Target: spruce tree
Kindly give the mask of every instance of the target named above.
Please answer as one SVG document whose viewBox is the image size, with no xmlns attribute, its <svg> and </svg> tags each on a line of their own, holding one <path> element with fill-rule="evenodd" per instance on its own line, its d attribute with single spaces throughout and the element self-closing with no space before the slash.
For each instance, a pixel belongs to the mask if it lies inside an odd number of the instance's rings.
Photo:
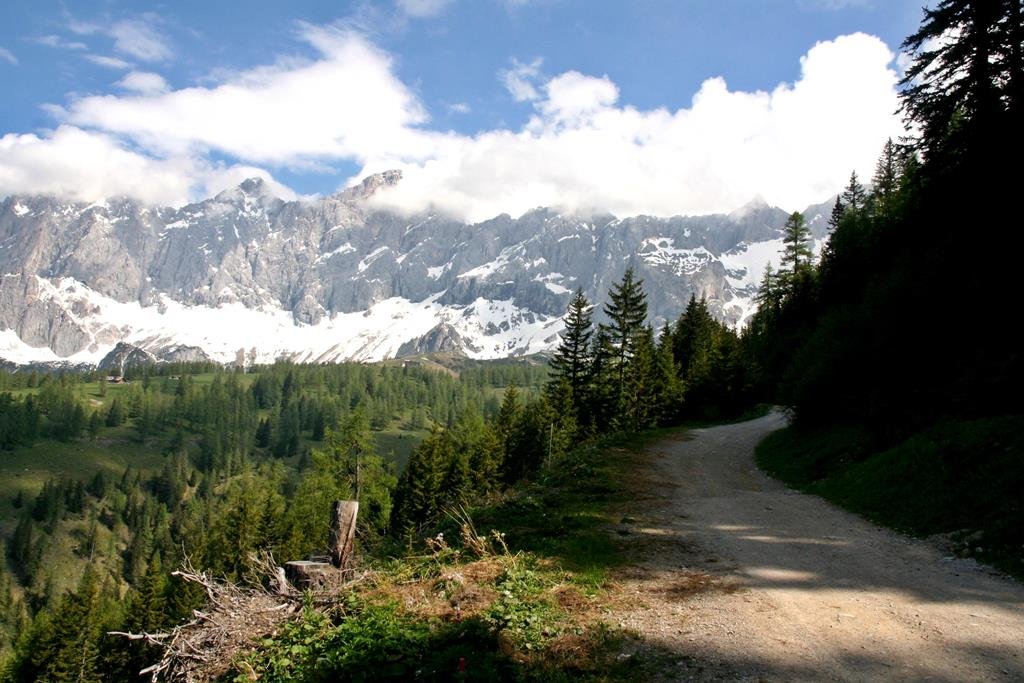
<svg viewBox="0 0 1024 683">
<path fill-rule="evenodd" d="M 914 57 L 901 82 L 904 87 L 900 94 L 905 115 L 922 129 L 917 145 L 931 157 L 953 138 L 965 134 L 975 143 L 994 134 L 1000 127 L 992 124 L 1002 108 L 1018 116 L 1021 109 L 1022 78 L 1021 45 L 1021 17 L 1019 0 L 941 0 L 935 7 L 924 9 L 925 18 L 920 28 L 903 42 L 902 50 Z M 1015 129 L 1019 140 L 1019 124 L 1011 124 Z"/>
<path fill-rule="evenodd" d="M 884 219 L 891 218 L 895 207 L 896 193 L 899 187 L 899 158 L 898 151 L 890 137 L 885 144 L 881 155 L 876 165 L 875 173 L 872 179 L 872 202 L 876 217 Z"/>
<path fill-rule="evenodd" d="M 99 642 L 103 625 L 103 614 L 100 591 L 97 578 L 91 566 L 87 566 L 76 592 L 66 594 L 55 611 L 52 623 L 52 644 L 48 644 L 50 653 L 43 678 L 47 680 L 80 681 L 100 681 L 98 669 Z"/>
<path fill-rule="evenodd" d="M 521 410 L 518 389 L 514 383 L 507 386 L 504 392 L 502 402 L 494 424 L 495 430 L 502 445 L 503 452 L 507 452 L 507 445 Z"/>
<path fill-rule="evenodd" d="M 590 351 L 590 341 L 593 334 L 591 306 L 581 288 L 576 291 L 569 304 L 565 321 L 565 329 L 561 336 L 561 342 L 550 364 L 552 386 L 564 381 L 572 391 L 572 399 L 578 411 L 584 397 L 587 378 L 589 374 L 591 362 Z"/>
<path fill-rule="evenodd" d="M 677 321 L 673 334 L 673 349 L 674 357 L 679 369 L 680 376 L 688 385 L 699 383 L 706 374 L 706 363 L 707 351 L 713 343 L 716 323 L 710 312 L 705 298 L 698 299 L 692 294 L 683 315 Z"/>
<path fill-rule="evenodd" d="M 635 335 L 633 355 L 626 367 L 623 391 L 623 401 L 620 408 L 624 423 L 631 431 L 638 431 L 651 426 L 656 422 L 658 411 L 658 395 L 656 383 L 657 357 L 653 333 L 649 326 L 645 326 Z"/>
<path fill-rule="evenodd" d="M 620 385 L 620 400 L 624 389 L 622 384 L 625 380 L 627 364 L 634 354 L 638 336 L 642 331 L 647 315 L 646 293 L 642 289 L 642 281 L 636 279 L 633 267 L 628 267 L 625 272 L 621 282 L 612 285 L 609 295 L 610 302 L 603 309 L 610 322 L 605 326 L 609 342 L 615 351 L 614 364 Z"/>
<path fill-rule="evenodd" d="M 780 271 L 784 273 L 787 283 L 791 286 L 793 281 L 803 273 L 809 270 L 813 253 L 811 247 L 811 235 L 803 215 L 799 212 L 794 212 L 787 220 L 783 228 L 783 239 L 784 245 L 782 254 Z"/>
<path fill-rule="evenodd" d="M 593 338 L 591 352 L 592 363 L 588 380 L 588 392 L 585 411 L 587 423 L 602 431 L 612 428 L 615 415 L 615 405 L 620 385 L 616 365 L 617 351 L 612 345 L 608 328 L 604 325 L 599 325 Z"/>
<path fill-rule="evenodd" d="M 778 277 L 774 271 L 771 263 L 767 263 L 755 298 L 759 311 L 763 311 L 767 315 L 774 315 L 781 305 L 781 292 L 779 286 Z"/>
<path fill-rule="evenodd" d="M 835 230 L 839 225 L 846 208 L 842 200 L 842 195 L 836 197 L 828 222 L 831 230 Z"/>
<path fill-rule="evenodd" d="M 851 174 L 848 184 L 840 196 L 844 209 L 856 212 L 866 208 L 867 196 L 854 171 Z"/>
<path fill-rule="evenodd" d="M 442 481 L 445 474 L 444 459 L 448 445 L 442 431 L 436 427 L 429 436 L 412 452 L 408 463 L 399 480 L 395 493 L 394 513 L 391 520 L 391 529 L 399 533 L 406 533 L 419 527 L 437 513 Z"/>
</svg>

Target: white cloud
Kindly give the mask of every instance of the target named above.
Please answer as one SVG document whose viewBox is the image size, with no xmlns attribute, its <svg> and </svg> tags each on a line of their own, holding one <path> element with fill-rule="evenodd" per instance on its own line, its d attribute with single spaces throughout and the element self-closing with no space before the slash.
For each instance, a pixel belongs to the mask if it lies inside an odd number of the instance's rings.
<svg viewBox="0 0 1024 683">
<path fill-rule="evenodd" d="M 537 103 L 537 108 L 547 122 L 569 125 L 579 125 L 596 113 L 613 105 L 618 100 L 619 92 L 617 86 L 606 77 L 598 78 L 587 76 L 575 71 L 569 71 L 552 79 L 545 84 L 544 89 L 547 95 L 546 99 Z"/>
<path fill-rule="evenodd" d="M 9 50 L 0 46 L 0 60 L 6 61 L 12 65 L 18 65 L 18 60 L 14 54 Z"/>
<path fill-rule="evenodd" d="M 448 105 L 448 110 L 453 113 L 460 114 L 467 114 L 471 112 L 471 108 L 470 105 L 464 102 L 458 102 Z"/>
<path fill-rule="evenodd" d="M 252 162 L 301 166 L 341 158 L 361 160 L 384 152 L 402 158 L 420 158 L 430 152 L 429 140 L 415 126 L 427 122 L 427 112 L 408 88 L 393 75 L 391 58 L 358 34 L 339 29 L 303 25 L 301 35 L 321 53 L 320 60 L 301 62 L 295 60 L 238 74 L 217 86 L 187 88 L 157 95 L 120 97 L 111 95 L 88 97 L 70 104 L 69 122 L 126 136 L 153 153 L 168 155 L 215 150 Z"/>
<path fill-rule="evenodd" d="M 286 199 L 296 198 L 294 192 L 276 182 L 265 170 L 240 165 L 228 166 L 190 157 L 158 159 L 127 150 L 116 140 L 108 136 L 70 126 L 62 126 L 47 136 L 8 134 L 0 138 L 0 196 L 11 194 L 51 194 L 83 201 L 93 201 L 110 196 L 130 196 L 151 204 L 164 205 L 180 205 L 194 198 L 210 196 L 249 177 L 258 176 L 265 179 L 273 192 Z"/>
<path fill-rule="evenodd" d="M 152 94 L 164 92 L 168 90 L 168 85 L 164 78 L 158 74 L 151 72 L 132 71 L 117 83 L 118 86 L 126 90 L 132 91 L 144 94 Z"/>
<path fill-rule="evenodd" d="M 171 58 L 173 54 L 172 50 L 163 37 L 157 31 L 154 26 L 158 20 L 155 15 L 147 14 L 140 18 L 119 21 L 113 24 L 109 31 L 109 35 L 113 37 L 115 49 L 144 61 L 153 62 L 165 61 Z"/>
<path fill-rule="evenodd" d="M 881 40 L 861 33 L 816 44 L 801 61 L 802 71 L 798 82 L 780 84 L 770 92 L 731 91 L 721 77 L 705 81 L 687 109 L 643 111 L 617 104 L 618 90 L 610 80 L 569 72 L 553 78 L 543 87 L 544 96 L 534 102 L 535 114 L 520 131 L 499 130 L 441 141 L 431 158 L 414 163 L 384 156 L 367 163 L 367 171 L 396 166 L 404 171 L 403 182 L 377 199 L 384 206 L 410 210 L 428 205 L 477 220 L 503 211 L 516 214 L 537 206 L 608 210 L 620 215 L 722 212 L 731 210 L 758 194 L 788 210 L 800 209 L 839 190 L 853 168 L 863 175 L 869 173 L 885 139 L 903 132 L 897 115 L 896 74 L 889 66 L 895 57 Z"/>
<path fill-rule="evenodd" d="M 423 18 L 436 16 L 442 12 L 454 0 L 395 0 L 399 10 L 410 17 Z"/>
<path fill-rule="evenodd" d="M 87 45 L 79 41 L 67 41 L 57 35 L 49 34 L 37 37 L 31 40 L 35 43 L 54 48 L 74 50 L 83 50 L 87 49 Z"/>
<path fill-rule="evenodd" d="M 80 195 L 110 192 L 173 203 L 195 198 L 218 184 L 258 173 L 257 165 L 326 170 L 336 161 L 357 162 L 362 174 L 400 167 L 404 181 L 377 197 L 382 206 L 411 211 L 432 207 L 464 218 L 482 219 L 504 212 L 518 214 L 537 206 L 608 210 L 620 215 L 728 212 L 756 195 L 788 210 L 800 209 L 841 189 L 852 169 L 868 175 L 886 138 L 900 135 L 893 55 L 880 39 L 859 33 L 816 44 L 801 61 L 800 79 L 765 92 L 734 91 L 720 78 L 708 78 L 686 108 L 641 110 L 619 101 L 619 89 L 611 79 L 569 71 L 547 79 L 541 76 L 541 61 L 515 62 L 502 78 L 514 98 L 531 102 L 532 115 L 522 126 L 467 135 L 430 129 L 427 111 L 413 90 L 396 77 L 392 58 L 360 34 L 332 27 L 301 25 L 300 36 L 320 53 L 316 59 L 281 59 L 273 65 L 231 75 L 215 85 L 162 91 L 156 78 L 129 75 L 120 83 L 134 92 L 72 100 L 64 110 L 52 110 L 65 125 L 49 137 L 7 136 L 0 154 L 0 194 L 38 189 Z M 208 161 L 214 155 L 237 159 L 240 165 L 227 167 Z M 93 156 L 99 169 L 92 180 Z"/>
<path fill-rule="evenodd" d="M 109 25 L 71 19 L 66 26 L 72 32 L 79 35 L 104 35 L 113 39 L 115 50 L 141 60 L 151 62 L 165 61 L 173 57 L 173 51 L 165 37 L 160 34 L 156 27 L 162 21 L 158 15 L 151 13 L 146 13 L 139 16 L 114 22 Z"/>
<path fill-rule="evenodd" d="M 499 77 L 506 88 L 517 102 L 532 101 L 540 99 L 540 95 L 536 83 L 540 76 L 540 69 L 543 63 L 543 59 L 538 57 L 527 63 L 520 62 L 513 58 L 511 68 L 499 72 Z"/>
<path fill-rule="evenodd" d="M 0 137 L 0 194 L 27 193 L 46 193 L 89 201 L 112 195 L 130 195 L 146 201 L 164 203 L 178 203 L 187 197 L 192 182 L 188 174 L 192 169 L 181 163 L 156 160 L 128 151 L 110 137 L 63 125 L 48 137 L 10 134 Z"/>
<path fill-rule="evenodd" d="M 119 58 L 103 55 L 87 54 L 83 57 L 92 63 L 102 67 L 118 70 L 129 69 L 132 65 L 128 62 Z"/>
</svg>

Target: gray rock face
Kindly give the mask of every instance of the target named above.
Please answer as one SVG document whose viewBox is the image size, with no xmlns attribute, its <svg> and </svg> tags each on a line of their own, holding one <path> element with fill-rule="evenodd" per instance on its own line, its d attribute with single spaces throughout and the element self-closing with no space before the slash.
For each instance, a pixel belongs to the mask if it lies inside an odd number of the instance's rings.
<svg viewBox="0 0 1024 683">
<path fill-rule="evenodd" d="M 99 361 L 97 368 L 101 370 L 106 370 L 120 377 L 126 369 L 154 364 L 158 361 L 153 355 L 138 347 L 124 342 L 118 342 L 114 348 Z"/>
<path fill-rule="evenodd" d="M 238 304 L 255 311 L 286 311 L 300 331 L 328 322 L 340 314 L 360 313 L 390 299 L 432 303 L 438 320 L 427 332 L 389 328 L 390 345 L 363 344 L 362 356 L 346 350 L 320 359 L 336 360 L 441 350 L 498 354 L 490 340 L 562 316 L 572 291 L 580 287 L 592 301 L 600 302 L 628 265 L 634 267 L 646 285 L 653 324 L 677 318 L 691 294 L 706 296 L 716 316 L 735 324 L 748 314 L 760 265 L 743 265 L 756 247 L 778 239 L 788 213 L 756 201 L 729 215 L 663 218 L 566 215 L 540 208 L 514 219 L 505 214 L 474 225 L 432 214 L 407 217 L 370 208 L 365 199 L 401 180 L 398 171 L 368 177 L 361 185 L 314 201 L 285 202 L 271 195 L 261 180 L 251 179 L 208 200 L 177 209 L 143 206 L 126 198 L 90 205 L 41 196 L 11 196 L 0 204 L 0 331 L 11 330 L 29 347 L 45 347 L 60 357 L 101 353 L 123 339 L 159 357 L 166 348 L 183 345 L 173 329 L 144 334 L 130 314 L 115 319 L 99 312 L 99 299 L 163 311 L 169 306 L 214 308 Z M 499 351 L 508 354 L 557 342 L 557 325 L 529 344 L 511 339 Z M 183 358 L 228 360 L 223 349 L 192 341 Z M 810 207 L 808 217 L 820 237 L 832 202 Z M 484 314 L 481 301 L 510 303 Z"/>
<path fill-rule="evenodd" d="M 190 363 L 209 362 L 213 360 L 200 347 L 184 345 L 172 345 L 168 347 L 160 350 L 156 354 L 157 361 L 171 363 Z"/>
</svg>

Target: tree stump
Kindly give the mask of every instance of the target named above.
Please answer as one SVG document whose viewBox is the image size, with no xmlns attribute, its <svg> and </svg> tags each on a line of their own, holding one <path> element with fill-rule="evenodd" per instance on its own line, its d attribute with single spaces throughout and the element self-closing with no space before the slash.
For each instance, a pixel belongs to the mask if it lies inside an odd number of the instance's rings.
<svg viewBox="0 0 1024 683">
<path fill-rule="evenodd" d="M 324 591 L 334 588 L 342 584 L 349 573 L 351 568 L 358 507 L 358 501 L 333 501 L 330 534 L 328 541 L 329 556 L 325 557 L 318 556 L 308 560 L 292 561 L 285 563 L 284 570 L 285 578 L 298 590 Z"/>
<path fill-rule="evenodd" d="M 332 516 L 329 547 L 331 562 L 336 569 L 349 570 L 351 565 L 358 510 L 359 505 L 358 501 L 335 501 L 332 506 Z"/>
<path fill-rule="evenodd" d="M 285 574 L 290 583 L 297 589 L 301 591 L 309 590 L 317 592 L 332 588 L 342 583 L 343 579 L 343 573 L 339 571 L 330 563 L 304 560 L 287 562 L 284 568 Z"/>
</svg>

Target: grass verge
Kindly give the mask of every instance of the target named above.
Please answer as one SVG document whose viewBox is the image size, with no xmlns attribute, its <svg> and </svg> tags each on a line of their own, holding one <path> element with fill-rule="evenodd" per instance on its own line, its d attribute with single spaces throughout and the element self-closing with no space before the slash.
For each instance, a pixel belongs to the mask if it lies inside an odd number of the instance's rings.
<svg viewBox="0 0 1024 683">
<path fill-rule="evenodd" d="M 453 513 L 438 529 L 424 553 L 411 548 L 400 558 L 372 563 L 368 578 L 329 613 L 311 609 L 250 652 L 238 658 L 228 680 L 340 680 L 622 681 L 656 677 L 667 661 L 654 647 L 641 648 L 637 635 L 606 623 L 603 599 L 609 592 L 612 571 L 628 561 L 610 526 L 620 523 L 629 495 L 626 483 L 634 462 L 632 451 L 665 432 L 652 433 L 581 447 L 530 482 L 490 505 Z"/>
<path fill-rule="evenodd" d="M 936 536 L 957 555 L 974 557 L 1024 580 L 1024 446 L 1024 416 L 1011 416 L 972 420 L 950 420 L 927 429 L 881 452 L 872 449 L 870 437 L 860 429 L 850 427 L 810 432 L 791 427 L 770 435 L 757 448 L 757 463 L 769 473 L 799 489 L 819 495 L 876 522 L 919 537 Z"/>
</svg>

